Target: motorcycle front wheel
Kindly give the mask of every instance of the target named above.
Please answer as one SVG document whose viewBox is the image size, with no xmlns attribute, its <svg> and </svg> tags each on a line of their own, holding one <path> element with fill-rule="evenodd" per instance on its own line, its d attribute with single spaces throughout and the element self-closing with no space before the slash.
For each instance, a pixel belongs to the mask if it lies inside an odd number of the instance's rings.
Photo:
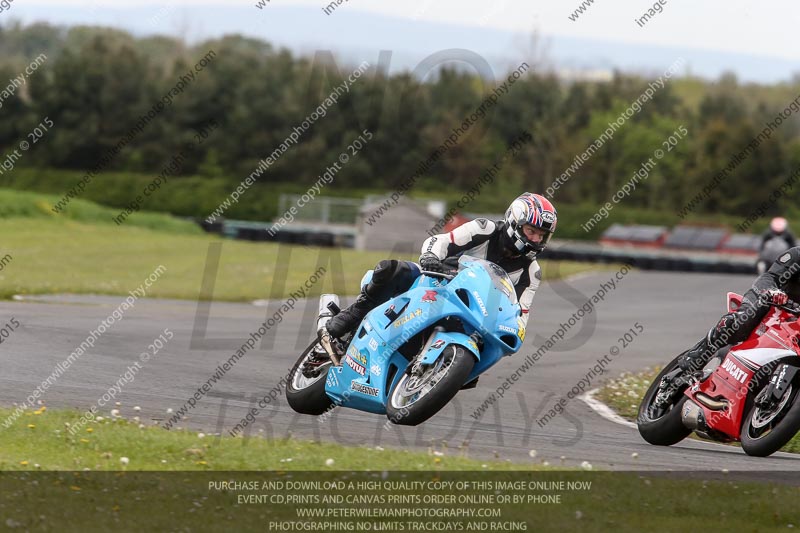
<svg viewBox="0 0 800 533">
<path fill-rule="evenodd" d="M 422 369 L 420 374 L 404 373 L 390 394 L 386 408 L 387 416 L 391 422 L 400 425 L 418 425 L 433 416 L 452 399 L 465 383 L 475 363 L 474 356 L 462 346 L 451 344 L 445 348 L 435 362 Z"/>
<path fill-rule="evenodd" d="M 740 438 L 743 450 L 750 456 L 766 457 L 777 451 L 793 438 L 800 428 L 800 390 L 798 386 L 798 379 L 794 379 L 788 386 L 779 400 L 768 406 L 752 405 L 743 422 Z"/>
</svg>

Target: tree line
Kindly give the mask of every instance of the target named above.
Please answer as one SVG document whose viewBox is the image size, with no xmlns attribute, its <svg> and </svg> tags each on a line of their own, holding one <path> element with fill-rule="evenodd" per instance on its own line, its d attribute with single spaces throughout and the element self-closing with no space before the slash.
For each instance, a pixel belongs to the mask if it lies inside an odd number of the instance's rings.
<svg viewBox="0 0 800 533">
<path fill-rule="evenodd" d="M 94 187 L 120 187 L 112 177 L 120 173 L 157 175 L 168 161 L 192 145 L 192 154 L 177 171 L 173 181 L 214 182 L 216 192 L 237 184 L 254 171 L 357 68 L 325 52 L 300 56 L 259 39 L 232 35 L 192 45 L 178 39 L 161 36 L 136 38 L 126 32 L 107 28 L 9 24 L 0 27 L 0 88 L 23 71 L 30 61 L 44 53 L 48 58 L 0 108 L 0 158 L 16 147 L 46 116 L 55 124 L 18 163 L 20 171 L 39 172 L 45 182 L 47 169 L 81 172 L 91 169 L 212 49 L 214 60 L 137 135 L 103 167 L 109 176 L 97 178 Z M 377 54 L 373 65 L 348 88 L 259 179 L 261 189 L 252 194 L 270 194 L 270 187 L 309 186 L 365 128 L 374 136 L 365 148 L 343 166 L 328 190 L 340 195 L 352 190 L 392 191 L 401 185 L 490 98 L 495 99 L 482 116 L 415 183 L 415 193 L 466 191 L 502 157 L 519 134 L 529 132 L 533 139 L 503 165 L 503 173 L 474 208 L 495 209 L 521 190 L 543 191 L 570 167 L 646 89 L 657 73 L 650 75 L 615 72 L 608 81 L 561 79 L 534 58 L 522 58 L 530 66 L 504 91 L 498 90 L 514 69 L 486 81 L 476 68 L 443 61 L 423 77 L 411 72 L 389 72 Z M 742 84 L 731 74 L 707 81 L 682 71 L 663 86 L 576 170 L 554 196 L 554 201 L 575 205 L 604 204 L 667 140 L 669 152 L 624 201 L 626 207 L 678 212 L 733 156 L 747 147 L 773 118 L 800 95 L 800 78 L 774 85 Z M 766 200 L 800 164 L 797 113 L 789 115 L 767 141 L 760 143 L 723 183 L 705 197 L 697 212 L 747 216 L 754 205 Z M 771 215 L 791 208 L 787 196 L 771 203 Z M 689 133 L 676 144 L 668 140 L 681 127 Z M 204 139 L 197 136 L 212 123 L 218 126 Z M 245 218 L 270 218 L 258 213 L 246 213 Z"/>
</svg>

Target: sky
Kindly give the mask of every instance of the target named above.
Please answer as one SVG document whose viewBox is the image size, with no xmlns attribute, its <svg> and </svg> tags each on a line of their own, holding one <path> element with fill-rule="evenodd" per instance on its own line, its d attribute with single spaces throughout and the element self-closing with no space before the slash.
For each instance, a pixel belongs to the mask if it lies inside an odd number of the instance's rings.
<svg viewBox="0 0 800 533">
<path fill-rule="evenodd" d="M 483 55 L 500 70 L 531 53 L 530 35 L 537 34 L 542 49 L 558 69 L 621 69 L 653 72 L 664 69 L 678 57 L 686 58 L 692 73 L 712 78 L 729 69 L 745 80 L 771 82 L 790 79 L 800 68 L 800 58 L 794 29 L 800 21 L 800 3 L 780 0 L 758 3 L 742 0 L 691 2 L 687 0 L 661 0 L 661 11 L 642 27 L 635 21 L 657 2 L 625 0 L 596 0 L 575 21 L 569 18 L 582 1 L 482 0 L 346 0 L 328 15 L 322 9 L 333 0 L 265 0 L 262 10 L 254 5 L 260 0 L 165 0 L 161 2 L 138 2 L 130 0 L 15 0 L 10 9 L 0 14 L 0 23 L 13 17 L 28 22 L 43 20 L 59 24 L 105 24 L 123 28 L 136 34 L 169 33 L 192 41 L 234 32 L 261 38 L 304 53 L 330 48 L 352 61 L 376 59 L 379 50 L 393 50 L 393 68 L 410 68 L 427 55 L 446 48 L 465 48 Z"/>
</svg>

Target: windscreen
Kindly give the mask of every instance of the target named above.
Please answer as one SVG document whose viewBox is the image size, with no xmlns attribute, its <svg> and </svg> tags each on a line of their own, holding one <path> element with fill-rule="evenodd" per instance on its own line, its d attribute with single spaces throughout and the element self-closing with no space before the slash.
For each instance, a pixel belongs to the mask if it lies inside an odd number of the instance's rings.
<svg viewBox="0 0 800 533">
<path fill-rule="evenodd" d="M 459 258 L 459 270 L 475 266 L 476 263 L 481 265 L 485 271 L 489 274 L 493 285 L 507 296 L 514 304 L 518 303 L 516 293 L 514 286 L 505 270 L 493 262 L 469 256 L 464 255 Z"/>
</svg>

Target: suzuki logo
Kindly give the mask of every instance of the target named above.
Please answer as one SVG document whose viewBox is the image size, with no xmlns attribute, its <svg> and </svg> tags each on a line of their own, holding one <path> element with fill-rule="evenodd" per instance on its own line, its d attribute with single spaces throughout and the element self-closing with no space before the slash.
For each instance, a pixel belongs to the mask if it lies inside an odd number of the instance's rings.
<svg viewBox="0 0 800 533">
<path fill-rule="evenodd" d="M 488 312 L 486 307 L 480 295 L 477 291 L 473 290 L 472 293 L 476 300 L 481 311 L 484 316 L 488 316 Z"/>
<path fill-rule="evenodd" d="M 433 290 L 426 290 L 424 294 L 421 299 L 421 301 L 426 302 L 433 302 L 437 301 L 437 291 Z"/>
<path fill-rule="evenodd" d="M 740 368 L 730 359 L 726 359 L 722 366 L 732 377 L 741 383 L 744 383 L 746 378 L 746 372 Z"/>
</svg>

